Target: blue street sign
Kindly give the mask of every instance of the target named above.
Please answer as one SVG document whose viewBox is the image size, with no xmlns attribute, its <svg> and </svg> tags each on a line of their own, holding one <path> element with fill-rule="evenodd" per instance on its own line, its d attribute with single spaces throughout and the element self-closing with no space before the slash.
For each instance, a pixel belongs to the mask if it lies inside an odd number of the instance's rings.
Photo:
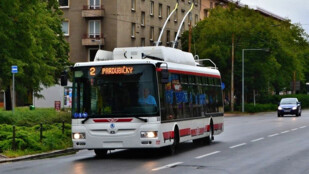
<svg viewBox="0 0 309 174">
<path fill-rule="evenodd" d="M 13 74 L 18 73 L 18 66 L 14 65 L 12 67 L 12 72 Z"/>
</svg>

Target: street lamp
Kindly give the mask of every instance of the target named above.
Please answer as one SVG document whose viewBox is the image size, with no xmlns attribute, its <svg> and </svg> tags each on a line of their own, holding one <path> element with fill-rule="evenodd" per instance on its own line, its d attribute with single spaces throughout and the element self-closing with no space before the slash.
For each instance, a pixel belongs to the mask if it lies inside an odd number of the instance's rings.
<svg viewBox="0 0 309 174">
<path fill-rule="evenodd" d="M 270 50 L 266 48 L 261 48 L 259 49 L 242 49 L 242 112 L 244 112 L 244 57 L 245 51 L 263 51 L 267 52 Z"/>
</svg>

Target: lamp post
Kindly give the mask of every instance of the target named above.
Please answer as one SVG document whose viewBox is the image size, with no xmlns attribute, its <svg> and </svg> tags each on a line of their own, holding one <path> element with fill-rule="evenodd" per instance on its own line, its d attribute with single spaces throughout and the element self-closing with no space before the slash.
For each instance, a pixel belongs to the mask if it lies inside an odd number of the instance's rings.
<svg viewBox="0 0 309 174">
<path fill-rule="evenodd" d="M 264 51 L 268 52 L 270 50 L 263 48 L 259 48 L 261 49 L 242 49 L 242 112 L 244 112 L 244 57 L 245 51 Z"/>
</svg>

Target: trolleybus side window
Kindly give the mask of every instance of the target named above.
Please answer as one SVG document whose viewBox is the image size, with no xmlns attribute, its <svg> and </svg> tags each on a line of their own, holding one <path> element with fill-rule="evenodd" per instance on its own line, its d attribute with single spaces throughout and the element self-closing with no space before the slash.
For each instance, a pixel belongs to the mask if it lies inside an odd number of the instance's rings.
<svg viewBox="0 0 309 174">
<path fill-rule="evenodd" d="M 160 89 L 161 105 L 161 111 L 162 121 L 167 120 L 181 119 L 201 117 L 208 113 L 219 112 L 223 112 L 222 104 L 222 97 L 220 85 L 220 79 L 209 77 L 196 76 L 180 74 L 169 74 L 169 82 L 165 85 L 161 85 Z M 222 109 L 218 109 L 221 107 Z"/>
</svg>

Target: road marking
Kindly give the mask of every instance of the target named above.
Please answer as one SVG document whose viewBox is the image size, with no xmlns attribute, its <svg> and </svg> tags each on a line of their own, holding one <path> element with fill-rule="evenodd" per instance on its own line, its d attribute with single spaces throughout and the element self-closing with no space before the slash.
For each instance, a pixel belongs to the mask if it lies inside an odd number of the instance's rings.
<svg viewBox="0 0 309 174">
<path fill-rule="evenodd" d="M 305 128 L 308 126 L 303 126 L 298 128 L 301 128 L 299 129 Z"/>
<path fill-rule="evenodd" d="M 219 153 L 220 153 L 220 151 L 217 151 L 210 153 L 196 157 L 195 156 L 196 159 L 200 159 L 205 157 Z"/>
<path fill-rule="evenodd" d="M 285 131 L 281 132 L 281 134 L 284 134 L 290 132 L 290 130 Z"/>
<path fill-rule="evenodd" d="M 246 145 L 246 143 L 243 143 L 229 147 L 230 148 L 232 149 L 238 147 Z"/>
<path fill-rule="evenodd" d="M 264 139 L 264 137 L 259 138 L 254 140 L 251 140 L 251 142 L 256 142 Z"/>
<path fill-rule="evenodd" d="M 268 137 L 273 137 L 279 135 L 277 132 L 276 134 L 268 135 Z"/>
<path fill-rule="evenodd" d="M 184 162 L 177 162 L 175 163 L 169 164 L 164 166 L 153 169 L 152 170 L 152 171 L 156 171 L 168 168 L 170 168 L 183 163 Z"/>
<path fill-rule="evenodd" d="M 291 129 L 291 131 L 295 131 L 299 128 L 293 128 L 295 129 Z"/>
</svg>

